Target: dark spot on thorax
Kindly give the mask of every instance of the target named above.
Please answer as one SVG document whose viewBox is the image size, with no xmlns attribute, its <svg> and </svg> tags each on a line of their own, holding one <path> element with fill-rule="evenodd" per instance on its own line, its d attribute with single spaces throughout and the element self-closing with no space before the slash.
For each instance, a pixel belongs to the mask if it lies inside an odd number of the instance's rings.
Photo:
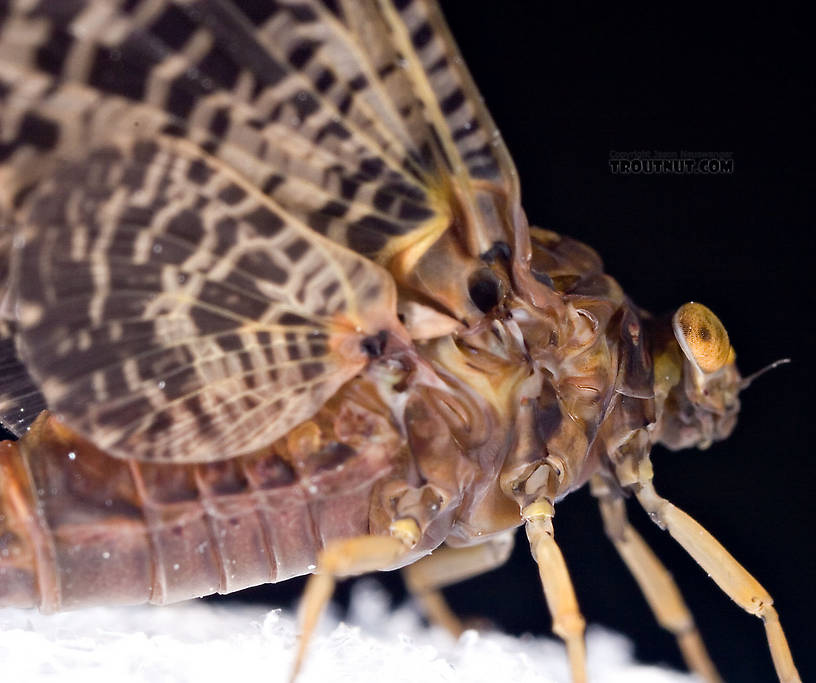
<svg viewBox="0 0 816 683">
<path fill-rule="evenodd" d="M 505 241 L 497 241 L 486 251 L 480 255 L 480 258 L 487 263 L 493 263 L 498 258 L 506 262 L 510 261 L 512 254 L 510 247 Z"/>
<path fill-rule="evenodd" d="M 560 404 L 555 391 L 549 384 L 545 384 L 541 394 L 533 405 L 534 417 L 534 423 L 537 436 L 541 443 L 546 445 L 549 440 L 554 436 L 560 427 L 563 419 Z"/>
<path fill-rule="evenodd" d="M 364 338 L 360 344 L 362 350 L 371 358 L 378 358 L 383 354 L 388 340 L 388 333 L 384 330 L 382 330 L 375 335 L 371 335 Z"/>
<path fill-rule="evenodd" d="M 469 280 L 468 285 L 469 296 L 476 307 L 485 314 L 490 311 L 499 303 L 501 296 L 501 290 L 500 283 L 495 275 L 489 269 L 483 269 L 473 274 Z"/>
</svg>

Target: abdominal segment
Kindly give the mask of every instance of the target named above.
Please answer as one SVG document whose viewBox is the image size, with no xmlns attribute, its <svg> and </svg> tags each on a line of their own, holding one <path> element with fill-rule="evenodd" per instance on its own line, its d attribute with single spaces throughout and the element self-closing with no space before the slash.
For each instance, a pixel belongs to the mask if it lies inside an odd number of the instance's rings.
<svg viewBox="0 0 816 683">
<path fill-rule="evenodd" d="M 345 408 L 326 407 L 307 425 L 312 440 L 292 439 L 291 450 L 284 439 L 259 452 L 215 463 L 178 465 L 137 462 L 110 457 L 63 426 L 53 417 L 44 412 L 21 440 L 0 442 L 0 606 L 37 607 L 46 612 L 103 604 L 167 603 L 214 593 L 226 593 L 259 584 L 284 580 L 314 570 L 319 552 L 328 540 L 368 533 L 370 500 L 375 483 L 388 471 L 395 446 L 390 426 L 369 412 L 364 429 L 378 437 L 365 443 L 355 437 L 351 412 L 355 404 L 347 402 Z"/>
</svg>

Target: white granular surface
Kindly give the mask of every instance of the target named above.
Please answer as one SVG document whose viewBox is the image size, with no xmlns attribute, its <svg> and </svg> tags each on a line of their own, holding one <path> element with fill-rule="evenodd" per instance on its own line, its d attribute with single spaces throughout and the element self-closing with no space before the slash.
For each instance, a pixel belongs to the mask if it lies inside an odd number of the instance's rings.
<svg viewBox="0 0 816 683">
<path fill-rule="evenodd" d="M 0 679 L 10 682 L 58 681 L 62 683 L 183 683 L 283 683 L 288 680 L 297 634 L 296 620 L 291 613 L 243 606 L 195 602 L 168 607 L 97 608 L 47 616 L 28 610 L 0 609 Z M 425 627 L 417 612 L 409 605 L 393 610 L 384 596 L 371 582 L 356 586 L 347 622 L 340 622 L 329 613 L 311 645 L 307 662 L 297 683 L 351 682 L 356 683 L 481 683 L 569 683 L 564 646 L 557 640 L 468 631 L 457 641 L 438 629 Z M 594 683 L 689 683 L 697 679 L 686 674 L 633 662 L 631 644 L 624 637 L 599 628 L 587 630 L 589 679 Z"/>
</svg>

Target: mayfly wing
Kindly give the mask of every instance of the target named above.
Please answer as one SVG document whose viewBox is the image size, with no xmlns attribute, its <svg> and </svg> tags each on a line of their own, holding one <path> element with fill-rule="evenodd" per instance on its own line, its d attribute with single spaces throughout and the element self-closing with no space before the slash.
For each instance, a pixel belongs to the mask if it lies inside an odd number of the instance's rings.
<svg viewBox="0 0 816 683">
<path fill-rule="evenodd" d="M 43 158 L 85 153 L 90 145 L 126 128 L 150 135 L 162 130 L 199 143 L 290 212 L 329 238 L 386 266 L 400 283 L 406 280 L 422 257 L 444 235 L 462 254 L 475 258 L 499 241 L 513 241 L 519 213 L 519 193 L 515 170 L 434 2 L 422 0 L 349 0 L 248 3 L 213 0 L 118 2 L 100 0 L 70 3 L 10 4 L 0 40 L 0 93 L 7 105 L 0 162 L 14 161 L 15 180 L 0 189 L 9 198 L 44 173 Z M 459 319 L 475 311 L 460 291 L 441 302 Z M 25 145 L 22 155 L 8 152 Z"/>
<path fill-rule="evenodd" d="M 347 24 L 358 45 L 364 46 L 369 64 L 377 75 L 374 85 L 384 88 L 402 116 L 404 124 L 411 134 L 413 148 L 419 151 L 427 185 L 437 192 L 453 193 L 457 197 L 445 196 L 449 203 L 454 199 L 459 202 L 469 222 L 464 237 L 465 247 L 475 256 L 487 251 L 496 240 L 506 239 L 493 207 L 488 209 L 484 192 L 500 195 L 507 209 L 512 211 L 519 202 L 518 178 L 511 158 L 482 100 L 435 2 L 419 0 L 346 2 Z"/>
<path fill-rule="evenodd" d="M 3 429 L 20 437 L 38 414 L 47 407 L 45 400 L 23 362 L 19 359 L 16 346 L 13 311 L 9 310 L 10 298 L 6 297 L 10 276 L 10 266 L 13 238 L 10 221 L 0 207 L 0 438 L 4 438 Z"/>
<path fill-rule="evenodd" d="M 529 253 L 529 234 L 521 209 L 518 179 L 512 160 L 464 64 L 439 9 L 435 2 L 419 0 L 367 0 L 362 2 L 350 1 L 343 3 L 345 23 L 352 38 L 347 44 L 361 46 L 365 53 L 362 95 L 371 98 L 384 91 L 388 103 L 393 103 L 411 140 L 403 167 L 416 168 L 432 215 L 408 235 L 384 240 L 376 257 L 387 266 L 403 289 L 434 302 L 439 309 L 468 324 L 479 319 L 484 309 L 471 300 L 468 283 L 485 265 L 481 257 L 500 245 L 515 245 L 516 259 L 522 263 Z"/>
<path fill-rule="evenodd" d="M 398 326 L 384 311 L 392 306 L 393 284 L 382 271 L 353 254 L 363 255 L 389 269 L 399 285 L 417 289 L 459 320 L 478 313 L 468 298 L 466 269 L 496 240 L 511 239 L 519 189 L 512 165 L 434 3 L 385 1 L 241 3 L 216 0 L 119 2 L 32 3 L 0 3 L 0 205 L 27 242 L 18 255 L 2 308 L 16 335 L 17 365 L 33 375 L 52 407 L 104 447 L 119 455 L 207 459 L 228 456 L 284 433 L 361 367 L 362 357 L 319 356 L 324 368 L 310 385 L 313 395 L 283 402 L 288 419 L 269 411 L 274 379 L 256 412 L 242 407 L 246 420 L 227 429 L 231 406 L 255 401 L 254 390 L 242 389 L 218 413 L 224 433 L 211 425 L 213 404 L 222 400 L 194 353 L 197 391 L 211 403 L 188 401 L 186 418 L 159 410 L 169 381 L 152 375 L 110 378 L 117 390 L 106 389 L 97 368 L 78 381 L 65 380 L 74 350 L 102 358 L 105 334 L 126 336 L 101 302 L 114 291 L 106 239 L 119 232 L 123 205 L 144 213 L 130 228 L 131 240 L 166 239 L 167 216 L 185 211 L 203 226 L 183 261 L 167 265 L 156 250 L 141 256 L 145 263 L 121 262 L 124 290 L 132 277 L 158 278 L 160 272 L 220 283 L 223 254 L 206 253 L 219 238 L 213 221 L 197 217 L 203 203 L 220 216 L 246 204 L 283 222 L 285 235 L 297 235 L 310 259 L 337 276 L 342 306 L 366 312 L 343 327 L 321 315 L 314 297 L 291 313 L 309 330 L 338 342 L 338 330 L 359 327 L 362 335 Z M 75 336 L 57 343 L 58 332 L 32 333 L 54 310 L 56 281 L 36 292 L 24 276 L 25 268 L 52 268 L 27 262 L 38 249 L 64 263 L 54 244 L 67 248 L 88 270 L 78 299 L 93 307 L 103 333 L 74 322 Z M 244 315 L 234 319 L 233 375 L 218 380 L 218 392 L 257 375 L 257 366 L 249 367 L 246 332 L 258 320 Z M 113 191 L 104 214 L 92 217 L 81 206 L 93 205 L 105 154 L 117 157 L 118 173 L 134 186 Z M 170 170 L 189 165 L 188 178 L 177 178 L 163 208 L 148 205 Z M 0 387 L 0 419 L 10 425 L 22 391 L 33 389 L 24 381 L 13 394 Z M 258 262 L 282 260 L 292 278 L 307 266 L 259 244 Z M 217 199 L 205 193 L 197 173 L 232 183 Z M 125 427 L 103 428 L 92 412 L 116 407 Z M 174 337 L 154 324 L 150 349 L 159 356 Z M 441 282 L 440 258 L 462 261 L 461 276 Z M 269 306 L 278 306 L 292 294 L 288 285 L 263 291 Z M 134 159 L 146 140 L 159 146 L 151 163 Z M 209 343 L 206 330 L 186 330 L 194 349 Z M 168 437 L 137 445 L 141 433 L 161 434 L 166 426 Z M 36 213 L 35 206 L 61 206 L 55 218 Z M 144 307 L 137 315 L 146 326 L 157 311 Z M 121 359 L 126 345 L 112 342 L 108 352 Z M 154 379 L 151 398 L 138 393 Z M 142 296 L 162 298 L 156 286 Z M 433 256 L 425 274 L 419 262 Z M 96 230 L 101 239 L 82 244 Z M 86 393 L 69 397 L 68 388 Z"/>
<path fill-rule="evenodd" d="M 271 442 L 311 415 L 368 361 L 364 339 L 382 332 L 399 334 L 393 281 L 380 267 L 316 234 L 230 170 L 185 141 L 161 138 L 111 144 L 93 151 L 82 161 L 65 165 L 35 189 L 25 202 L 14 260 L 19 346 L 51 409 L 69 425 L 112 454 L 130 458 L 181 461 L 210 461 L 257 449 Z"/>
<path fill-rule="evenodd" d="M 16 436 L 21 436 L 40 412 L 47 408 L 45 399 L 25 365 L 18 357 L 14 328 L 11 322 L 0 320 L 0 393 L 0 429 L 5 430 Z M 1 431 L 0 437 L 5 438 Z"/>
</svg>

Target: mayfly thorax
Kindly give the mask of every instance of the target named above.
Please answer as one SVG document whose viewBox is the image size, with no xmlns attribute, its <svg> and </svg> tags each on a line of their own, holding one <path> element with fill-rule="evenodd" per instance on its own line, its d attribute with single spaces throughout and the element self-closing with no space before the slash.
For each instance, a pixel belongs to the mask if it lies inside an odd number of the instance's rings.
<svg viewBox="0 0 816 683">
<path fill-rule="evenodd" d="M 699 303 L 685 303 L 669 316 L 655 318 L 630 301 L 590 247 L 527 223 L 514 166 L 435 6 L 431 0 L 247 3 L 224 0 L 119 2 L 90 0 L 64 4 L 0 3 L 0 422 L 20 439 L 0 443 L 0 604 L 56 610 L 106 603 L 165 603 L 312 573 L 303 602 L 303 632 L 295 669 L 337 577 L 399 567 L 431 619 L 458 630 L 439 588 L 502 563 L 510 555 L 512 530 L 524 524 L 557 634 L 565 640 L 574 682 L 586 681 L 582 616 L 553 530 L 557 501 L 587 482 L 598 499 L 606 530 L 663 625 L 674 633 L 689 667 L 708 682 L 720 679 L 669 574 L 628 523 L 622 500 L 632 495 L 743 609 L 762 618 L 780 682 L 800 681 L 769 594 L 699 524 L 654 491 L 650 447 L 704 447 L 729 435 L 736 423 L 742 381 L 728 335 L 715 314 Z"/>
</svg>

